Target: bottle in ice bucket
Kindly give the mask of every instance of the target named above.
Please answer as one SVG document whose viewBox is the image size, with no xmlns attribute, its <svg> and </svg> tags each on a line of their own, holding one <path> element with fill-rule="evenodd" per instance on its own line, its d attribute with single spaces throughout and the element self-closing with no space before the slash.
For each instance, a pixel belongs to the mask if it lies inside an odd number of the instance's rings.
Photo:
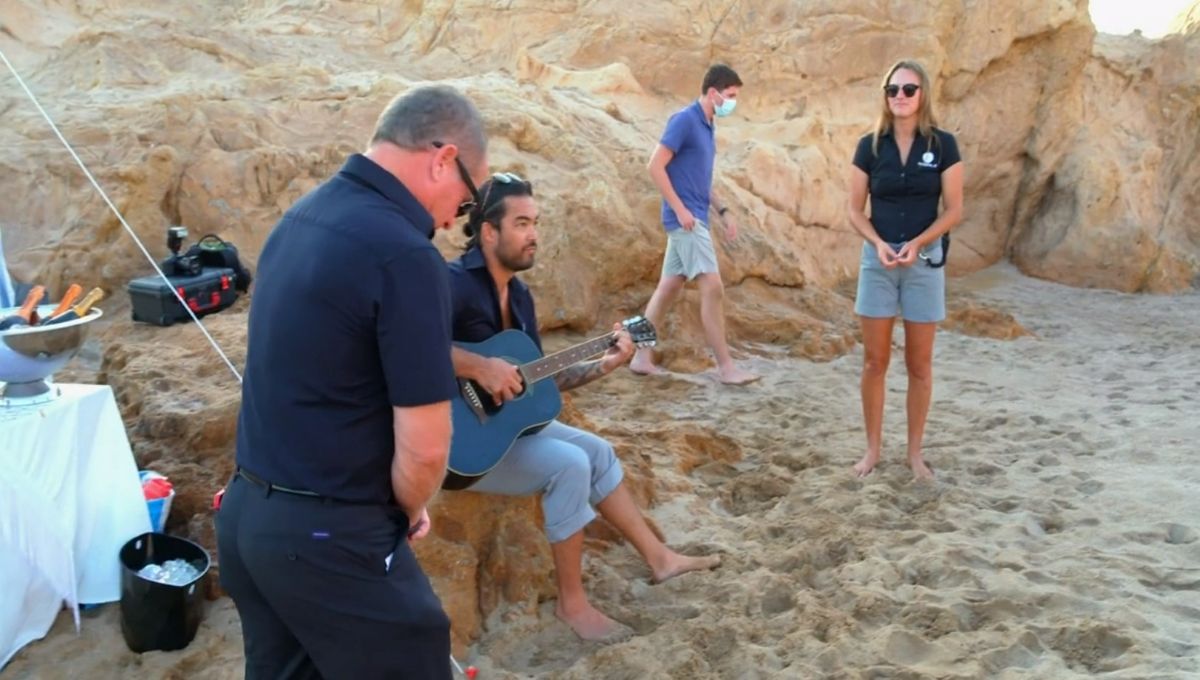
<svg viewBox="0 0 1200 680">
<path fill-rule="evenodd" d="M 15 313 L 0 319 L 0 330 L 5 330 L 31 325 L 34 321 L 37 306 L 44 296 L 45 288 L 40 285 L 35 285 L 29 292 L 23 304 Z"/>
<path fill-rule="evenodd" d="M 92 289 L 79 303 L 58 314 L 44 320 L 41 325 L 50 325 L 67 322 L 86 317 L 91 308 L 104 297 L 105 294 L 103 290 L 97 287 Z"/>
</svg>

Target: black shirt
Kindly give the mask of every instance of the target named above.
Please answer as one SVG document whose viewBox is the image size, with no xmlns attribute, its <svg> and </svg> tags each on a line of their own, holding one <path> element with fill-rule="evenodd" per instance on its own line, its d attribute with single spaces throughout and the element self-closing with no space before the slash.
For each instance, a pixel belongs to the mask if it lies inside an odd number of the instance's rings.
<svg viewBox="0 0 1200 680">
<path fill-rule="evenodd" d="M 877 156 L 872 153 L 872 133 L 860 138 L 852 163 L 868 174 L 871 221 L 878 235 L 884 240 L 893 244 L 911 240 L 925 230 L 937 219 L 941 192 L 941 173 L 961 160 L 955 136 L 934 127 L 932 137 L 924 137 L 918 132 L 913 142 L 905 165 L 901 165 L 899 148 L 891 131 L 883 133 L 879 139 Z"/>
<path fill-rule="evenodd" d="M 493 278 L 487 268 L 484 257 L 479 247 L 474 247 L 449 264 L 453 312 L 453 340 L 457 342 L 482 342 L 504 330 L 497 289 Z M 528 286 L 513 275 L 507 286 L 510 314 L 514 327 L 530 336 L 540 351 L 541 345 L 533 298 Z"/>
<path fill-rule="evenodd" d="M 237 465 L 270 482 L 351 502 L 392 503 L 390 469 L 394 451 L 393 406 L 408 407 L 446 401 L 457 391 L 450 356 L 450 299 L 445 262 L 430 241 L 434 226 L 431 216 L 395 177 L 362 155 L 351 156 L 338 174 L 293 204 L 270 234 L 261 253 L 249 317 L 249 336 L 237 441 Z"/>
</svg>

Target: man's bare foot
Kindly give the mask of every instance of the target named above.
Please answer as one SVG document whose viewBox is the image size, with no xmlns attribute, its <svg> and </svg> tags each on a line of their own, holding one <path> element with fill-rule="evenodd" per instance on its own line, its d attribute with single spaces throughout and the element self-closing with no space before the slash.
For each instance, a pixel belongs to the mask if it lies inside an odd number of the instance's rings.
<svg viewBox="0 0 1200 680">
<path fill-rule="evenodd" d="M 648 361 L 644 363 L 631 362 L 629 368 L 634 374 L 644 376 L 657 376 L 666 375 L 670 372 Z"/>
<path fill-rule="evenodd" d="M 871 474 L 880 461 L 880 454 L 876 453 L 868 452 L 858 463 L 853 466 L 854 473 L 857 478 L 864 478 Z"/>
<path fill-rule="evenodd" d="M 762 376 L 742 370 L 733 365 L 728 367 L 718 369 L 718 378 L 721 383 L 728 385 L 745 385 L 759 380 Z"/>
<path fill-rule="evenodd" d="M 722 561 L 720 555 L 698 556 L 686 556 L 670 551 L 668 557 L 660 568 L 654 568 L 652 581 L 657 584 L 688 572 L 708 570 L 718 567 Z"/>
<path fill-rule="evenodd" d="M 582 640 L 595 642 L 614 643 L 627 640 L 633 636 L 633 630 L 627 626 L 610 618 L 587 603 L 573 611 L 569 613 L 564 610 L 560 601 L 555 610 L 556 616 L 570 627 Z"/>
<path fill-rule="evenodd" d="M 664 375 L 669 372 L 653 363 L 653 357 L 650 349 L 639 349 L 635 354 L 629 365 L 630 370 L 634 373 L 640 375 Z"/>
<path fill-rule="evenodd" d="M 914 478 L 919 481 L 926 481 L 934 479 L 934 472 L 931 466 L 924 462 L 919 455 L 918 457 L 909 459 L 909 464 L 914 474 Z"/>
</svg>

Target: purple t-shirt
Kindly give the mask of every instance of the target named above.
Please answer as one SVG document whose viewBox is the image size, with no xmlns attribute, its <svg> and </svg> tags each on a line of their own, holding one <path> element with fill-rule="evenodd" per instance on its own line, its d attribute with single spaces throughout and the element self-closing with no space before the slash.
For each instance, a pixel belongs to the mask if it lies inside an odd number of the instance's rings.
<svg viewBox="0 0 1200 680">
<path fill-rule="evenodd" d="M 697 220 L 707 222 L 709 208 L 715 156 L 715 129 L 707 119 L 698 100 L 673 114 L 668 121 L 660 143 L 675 154 L 665 168 L 672 186 L 684 205 Z M 667 231 L 673 231 L 681 226 L 675 213 L 664 198 L 661 211 L 663 224 Z"/>
</svg>

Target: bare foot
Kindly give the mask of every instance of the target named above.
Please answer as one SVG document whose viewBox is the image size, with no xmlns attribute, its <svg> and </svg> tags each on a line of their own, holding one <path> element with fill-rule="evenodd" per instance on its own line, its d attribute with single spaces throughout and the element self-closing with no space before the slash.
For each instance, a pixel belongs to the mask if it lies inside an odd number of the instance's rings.
<svg viewBox="0 0 1200 680">
<path fill-rule="evenodd" d="M 629 368 L 634 374 L 644 376 L 656 376 L 667 375 L 669 372 L 662 368 L 653 364 L 648 360 L 644 362 L 638 362 L 635 360 L 629 364 Z"/>
<path fill-rule="evenodd" d="M 640 375 L 666 375 L 668 372 L 654 364 L 652 352 L 648 349 L 639 349 L 635 354 L 629 365 L 630 370 L 634 373 Z"/>
<path fill-rule="evenodd" d="M 754 374 L 743 370 L 734 366 L 718 369 L 718 378 L 723 384 L 730 385 L 745 385 L 761 379 L 760 375 Z"/>
<path fill-rule="evenodd" d="M 609 644 L 627 640 L 633 636 L 633 629 L 610 618 L 587 603 L 570 613 L 563 609 L 560 601 L 555 610 L 556 616 L 570 627 L 582 640 Z"/>
<path fill-rule="evenodd" d="M 718 567 L 722 561 L 720 555 L 698 556 L 686 556 L 670 551 L 668 557 L 662 567 L 653 569 L 653 575 L 652 582 L 658 584 L 688 572 L 708 570 Z"/>
<path fill-rule="evenodd" d="M 880 460 L 880 454 L 876 453 L 868 452 L 858 463 L 853 466 L 854 473 L 857 478 L 864 478 L 871 474 Z"/>
<path fill-rule="evenodd" d="M 926 481 L 934 479 L 934 472 L 931 466 L 924 462 L 919 455 L 918 457 L 909 459 L 910 468 L 913 470 L 914 476 L 917 481 Z"/>
</svg>

